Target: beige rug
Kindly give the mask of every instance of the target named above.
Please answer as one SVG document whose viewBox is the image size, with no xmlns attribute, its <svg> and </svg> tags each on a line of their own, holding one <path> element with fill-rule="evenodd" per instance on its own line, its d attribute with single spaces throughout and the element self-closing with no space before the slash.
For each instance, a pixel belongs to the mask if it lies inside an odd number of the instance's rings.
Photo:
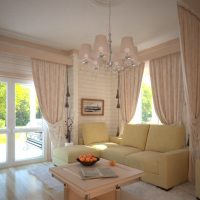
<svg viewBox="0 0 200 200">
<path fill-rule="evenodd" d="M 188 182 L 173 188 L 173 189 L 167 192 L 153 185 L 142 182 L 139 182 L 132 184 L 121 188 L 121 200 L 196 200 L 195 195 L 194 186 L 190 183 Z M 50 163 L 43 163 L 45 164 L 36 165 L 38 166 L 29 170 L 29 173 L 36 177 L 43 183 L 51 190 L 52 198 L 56 200 L 63 200 L 63 187 L 62 183 L 61 183 L 54 178 L 53 178 L 49 172 L 49 167 L 53 167 L 54 166 Z"/>
</svg>

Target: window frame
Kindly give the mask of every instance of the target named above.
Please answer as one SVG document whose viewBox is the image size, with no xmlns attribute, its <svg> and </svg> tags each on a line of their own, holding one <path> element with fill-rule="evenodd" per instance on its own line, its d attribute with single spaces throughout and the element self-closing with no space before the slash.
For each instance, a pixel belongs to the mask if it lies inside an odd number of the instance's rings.
<svg viewBox="0 0 200 200">
<path fill-rule="evenodd" d="M 6 134 L 7 138 L 7 142 L 6 147 L 7 145 L 6 154 L 6 161 L 5 163 L 1 163 L 0 168 L 8 167 L 25 164 L 33 163 L 41 161 L 46 161 L 47 159 L 47 134 L 45 130 L 45 124 L 44 119 L 41 127 L 16 127 L 16 123 L 15 104 L 15 85 L 16 83 L 32 85 L 34 86 L 34 84 L 32 80 L 24 80 L 6 77 L 0 77 L 0 82 L 4 82 L 7 84 L 6 97 L 6 127 L 4 128 L 0 128 L 0 134 Z M 28 132 L 40 131 L 43 132 L 43 143 L 42 156 L 39 157 L 22 160 L 16 160 L 15 157 L 15 133 L 24 133 L 25 131 Z"/>
</svg>

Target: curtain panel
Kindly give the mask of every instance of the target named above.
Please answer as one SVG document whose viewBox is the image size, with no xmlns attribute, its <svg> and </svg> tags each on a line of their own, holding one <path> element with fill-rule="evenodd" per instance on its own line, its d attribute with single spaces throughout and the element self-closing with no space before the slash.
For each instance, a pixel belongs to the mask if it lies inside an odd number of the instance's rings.
<svg viewBox="0 0 200 200">
<path fill-rule="evenodd" d="M 183 106 L 184 101 L 183 100 L 183 86 L 182 77 L 181 62 L 180 53 L 174 53 L 176 54 L 171 54 L 160 58 L 154 59 L 150 61 L 150 73 L 151 83 L 152 89 L 153 99 L 155 110 L 160 120 L 164 124 L 181 124 L 182 120 Z"/>
<path fill-rule="evenodd" d="M 186 7 L 184 5 L 178 4 L 178 12 L 180 29 L 181 43 L 181 49 L 183 64 L 183 76 L 184 88 L 186 100 L 186 104 L 188 112 L 188 117 L 189 121 L 188 123 L 189 127 L 188 127 L 190 138 L 190 156 L 189 175 L 189 179 L 194 182 L 195 176 L 194 172 L 195 162 L 196 159 L 200 159 L 200 17 L 198 16 Z"/>
<path fill-rule="evenodd" d="M 121 109 L 122 119 L 122 123 L 128 123 L 132 118 L 135 112 L 139 95 L 140 91 L 143 74 L 144 68 L 144 63 L 141 63 L 141 64 L 137 66 L 130 69 L 129 68 L 124 70 L 125 71 L 120 72 L 120 84 L 119 88 L 120 100 Z"/>
<path fill-rule="evenodd" d="M 64 119 L 65 113 L 65 106 L 66 84 L 66 66 L 62 64 L 59 64 L 41 60 L 33 59 L 32 62 L 32 68 L 33 78 L 35 86 L 39 104 L 42 113 L 44 118 L 47 122 L 49 135 L 51 141 L 52 147 L 52 151 L 55 147 L 64 146 L 65 140 L 65 123 Z"/>
</svg>

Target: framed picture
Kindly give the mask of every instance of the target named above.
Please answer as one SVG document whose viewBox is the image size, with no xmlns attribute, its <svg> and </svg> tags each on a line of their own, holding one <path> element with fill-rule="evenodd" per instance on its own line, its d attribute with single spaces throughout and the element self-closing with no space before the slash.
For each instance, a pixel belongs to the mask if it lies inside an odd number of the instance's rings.
<svg viewBox="0 0 200 200">
<path fill-rule="evenodd" d="M 81 115 L 88 116 L 95 116 L 104 115 L 104 100 L 94 99 L 81 99 Z"/>
</svg>

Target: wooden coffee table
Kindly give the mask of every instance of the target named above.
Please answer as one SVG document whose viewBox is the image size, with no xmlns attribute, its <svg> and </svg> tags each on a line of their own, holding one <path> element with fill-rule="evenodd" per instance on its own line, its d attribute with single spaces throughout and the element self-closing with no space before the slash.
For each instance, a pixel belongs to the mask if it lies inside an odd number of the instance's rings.
<svg viewBox="0 0 200 200">
<path fill-rule="evenodd" d="M 138 181 L 144 172 L 140 170 L 129 167 L 121 164 L 117 164 L 113 167 L 109 166 L 109 161 L 104 159 L 100 159 L 100 161 L 96 163 L 94 167 L 111 167 L 114 172 L 119 176 L 115 178 L 104 178 L 84 180 L 81 179 L 79 173 L 81 167 L 84 167 L 80 163 L 76 163 L 50 168 L 50 173 L 57 179 L 64 183 L 64 196 L 65 200 L 79 200 L 84 199 L 107 200 L 120 199 L 120 186 L 132 183 Z"/>
</svg>

